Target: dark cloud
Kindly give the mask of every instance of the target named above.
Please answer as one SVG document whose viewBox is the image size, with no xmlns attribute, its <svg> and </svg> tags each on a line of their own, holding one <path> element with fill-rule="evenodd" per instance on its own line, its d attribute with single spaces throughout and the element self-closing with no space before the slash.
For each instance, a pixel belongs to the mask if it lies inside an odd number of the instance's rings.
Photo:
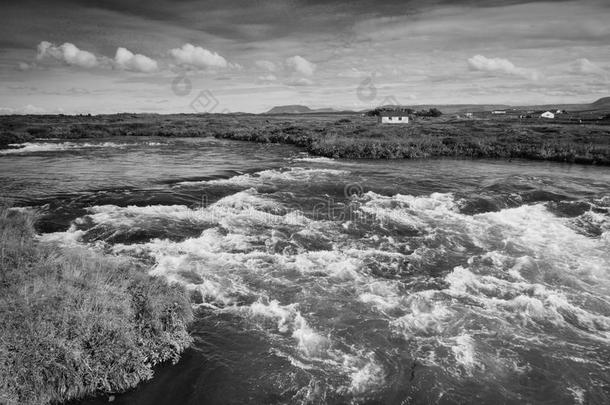
<svg viewBox="0 0 610 405">
<path fill-rule="evenodd" d="M 353 1 L 337 0 L 326 1 L 318 0 L 173 0 L 47 0 L 43 2 L 32 0 L 6 2 L 0 21 L 16 17 L 23 20 L 27 15 L 36 16 L 48 16 L 50 20 L 72 15 L 76 12 L 97 15 L 101 10 L 129 17 L 178 25 L 184 28 L 196 30 L 231 39 L 253 39 L 252 37 L 278 36 L 293 32 L 318 30 L 324 32 L 344 29 L 365 17 L 378 17 L 402 15 L 416 15 L 420 12 L 444 6 L 483 7 L 487 8 L 534 2 L 530 0 L 410 0 L 402 1 L 396 0 L 386 1 L 362 0 Z M 63 30 L 76 32 L 79 21 L 70 18 L 65 20 L 65 24 L 43 27 L 56 34 Z M 90 26 L 85 29 L 92 32 L 97 24 L 103 29 L 106 25 L 103 20 L 82 21 Z M 247 25 L 268 28 L 259 30 L 259 35 L 242 27 Z M 10 33 L 4 32 L 3 38 L 10 37 Z M 103 36 L 104 32 L 100 30 L 99 35 Z"/>
</svg>

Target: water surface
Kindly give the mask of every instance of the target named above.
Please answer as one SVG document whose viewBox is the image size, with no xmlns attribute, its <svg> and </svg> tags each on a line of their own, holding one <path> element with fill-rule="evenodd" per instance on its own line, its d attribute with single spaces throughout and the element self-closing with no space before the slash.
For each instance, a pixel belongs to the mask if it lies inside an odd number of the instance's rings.
<svg viewBox="0 0 610 405">
<path fill-rule="evenodd" d="M 254 144 L 212 139 L 158 139 L 116 138 L 98 141 L 40 142 L 0 155 L 0 188 L 20 205 L 37 207 L 43 215 L 39 226 L 43 239 L 126 255 L 150 264 L 151 273 L 187 287 L 197 314 L 191 330 L 196 342 L 177 365 L 159 367 L 153 380 L 115 399 L 115 403 L 135 404 L 342 403 L 608 403 L 610 399 L 610 212 L 610 169 L 552 163 L 459 160 L 349 161 L 310 157 L 291 146 Z M 103 403 L 106 398 L 84 402 Z"/>
</svg>

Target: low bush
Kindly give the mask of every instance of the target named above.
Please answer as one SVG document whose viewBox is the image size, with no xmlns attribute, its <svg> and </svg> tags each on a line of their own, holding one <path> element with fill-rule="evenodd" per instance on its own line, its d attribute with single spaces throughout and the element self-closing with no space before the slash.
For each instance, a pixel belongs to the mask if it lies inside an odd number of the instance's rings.
<svg viewBox="0 0 610 405">
<path fill-rule="evenodd" d="M 146 274 L 144 270 L 128 260 L 96 253 L 84 248 L 62 248 L 41 243 L 35 239 L 33 214 L 9 209 L 6 205 L 0 206 L 0 370 L 0 403 L 10 405 L 55 403 L 94 394 L 122 392 L 152 377 L 152 366 L 165 361 L 177 361 L 180 353 L 192 342 L 186 327 L 193 317 L 186 293 L 182 288 Z"/>
</svg>

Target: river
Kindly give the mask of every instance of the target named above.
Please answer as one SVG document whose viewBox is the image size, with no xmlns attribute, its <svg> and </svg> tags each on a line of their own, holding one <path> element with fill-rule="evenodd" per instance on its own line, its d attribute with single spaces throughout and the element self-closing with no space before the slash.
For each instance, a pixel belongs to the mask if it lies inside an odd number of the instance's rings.
<svg viewBox="0 0 610 405">
<path fill-rule="evenodd" d="M 130 256 L 149 265 L 151 273 L 186 286 L 197 315 L 191 329 L 195 342 L 177 365 L 157 368 L 154 379 L 114 399 L 118 404 L 203 404 L 382 403 L 386 404 L 459 403 L 601 404 L 610 402 L 610 169 L 602 167 L 520 161 L 452 160 L 351 161 L 312 157 L 288 145 L 267 145 L 206 138 L 189 139 L 115 138 L 109 140 L 39 141 L 26 144 L 20 150 L 0 151 L 0 189 L 18 205 L 39 209 L 41 239 L 68 245 L 83 245 L 113 254 Z M 107 403 L 107 397 L 82 403 Z"/>
</svg>

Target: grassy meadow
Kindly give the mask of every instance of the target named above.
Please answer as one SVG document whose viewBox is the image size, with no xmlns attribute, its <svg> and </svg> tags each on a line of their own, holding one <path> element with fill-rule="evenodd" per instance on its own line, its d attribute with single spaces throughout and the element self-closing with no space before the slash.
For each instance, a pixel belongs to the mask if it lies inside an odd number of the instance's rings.
<svg viewBox="0 0 610 405">
<path fill-rule="evenodd" d="M 0 148 L 12 144 L 44 139 L 110 138 L 117 136 L 193 137 L 214 136 L 219 138 L 268 143 L 287 143 L 302 147 L 313 155 L 340 158 L 398 159 L 436 157 L 492 158 L 510 159 L 516 158 L 589 164 L 610 165 L 610 119 L 599 115 L 594 118 L 584 115 L 582 121 L 576 114 L 568 119 L 546 120 L 537 118 L 499 117 L 485 116 L 481 118 L 467 119 L 446 115 L 439 117 L 418 117 L 406 126 L 379 125 L 375 117 L 355 113 L 294 115 L 210 114 L 179 114 L 175 115 L 127 114 L 88 116 L 6 116 L 0 118 Z"/>
<path fill-rule="evenodd" d="M 167 284 L 164 280 L 147 275 L 145 271 L 126 259 L 106 256 L 83 248 L 62 248 L 37 241 L 34 231 L 35 214 L 11 209 L 5 204 L 0 206 L 0 339 L 0 403 L 7 405 L 42 404 L 57 403 L 89 395 L 120 392 L 152 377 L 154 365 L 167 361 L 177 362 L 180 353 L 192 342 L 186 328 L 192 317 L 191 307 L 182 287 Z"/>
</svg>

